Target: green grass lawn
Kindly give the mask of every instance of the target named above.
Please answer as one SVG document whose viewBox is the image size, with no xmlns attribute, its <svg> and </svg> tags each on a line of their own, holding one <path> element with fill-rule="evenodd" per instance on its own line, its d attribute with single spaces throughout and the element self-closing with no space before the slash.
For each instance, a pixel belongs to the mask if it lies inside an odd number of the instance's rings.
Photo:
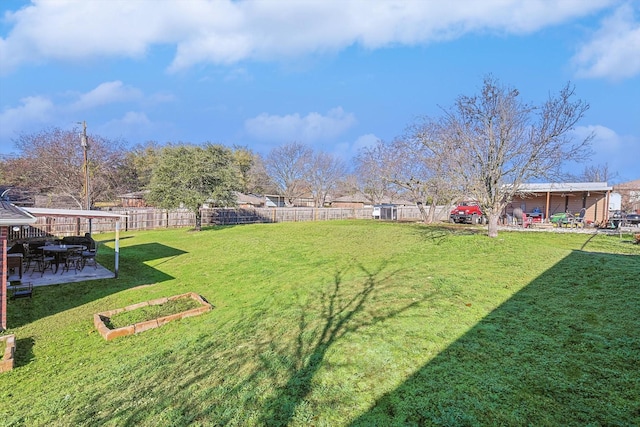
<svg viewBox="0 0 640 427">
<path fill-rule="evenodd" d="M 16 333 L 15 369 L 0 375 L 0 425 L 52 426 L 287 425 L 297 426 L 482 425 L 640 425 L 640 246 L 631 244 L 631 236 L 503 232 L 495 240 L 466 227 L 443 227 L 368 221 L 265 224 L 209 228 L 197 233 L 186 229 L 123 233 L 121 237 L 120 278 L 34 289 L 34 298 L 8 301 L 8 333 Z M 107 342 L 93 329 L 93 313 L 191 291 L 201 294 L 215 307 L 210 313 L 166 324 L 143 333 Z M 98 261 L 108 266 L 113 265 L 113 235 L 96 235 L 103 244 Z"/>
</svg>

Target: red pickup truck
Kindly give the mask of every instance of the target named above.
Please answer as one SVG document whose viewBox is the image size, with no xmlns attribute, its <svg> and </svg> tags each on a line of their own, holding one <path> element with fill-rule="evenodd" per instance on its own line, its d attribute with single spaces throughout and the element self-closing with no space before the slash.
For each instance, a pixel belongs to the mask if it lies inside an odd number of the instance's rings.
<svg viewBox="0 0 640 427">
<path fill-rule="evenodd" d="M 450 213 L 450 222 L 455 223 L 485 224 L 487 223 L 487 219 L 477 202 L 463 202 L 456 206 Z"/>
</svg>

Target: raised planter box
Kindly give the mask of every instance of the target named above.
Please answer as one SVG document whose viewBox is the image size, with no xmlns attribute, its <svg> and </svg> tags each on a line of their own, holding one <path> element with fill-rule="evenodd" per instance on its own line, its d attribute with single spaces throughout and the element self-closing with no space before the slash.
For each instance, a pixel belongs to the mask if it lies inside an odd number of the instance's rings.
<svg viewBox="0 0 640 427">
<path fill-rule="evenodd" d="M 5 348 L 3 356 L 0 362 L 0 373 L 12 370 L 14 366 L 15 340 L 15 334 L 0 336 L 0 341 L 5 341 Z"/>
<path fill-rule="evenodd" d="M 122 308 L 116 309 L 94 314 L 94 325 L 105 340 L 111 340 L 118 337 L 130 335 L 159 327 L 173 320 L 177 320 L 202 314 L 211 310 L 212 306 L 198 294 L 192 292 L 188 293 L 152 300 L 135 304 Z M 178 313 L 114 329 L 107 327 L 105 323 L 110 317 L 120 313 L 137 309 L 147 306 L 163 304 L 171 300 L 181 299 L 182 298 L 190 298 L 198 302 L 202 306 Z"/>
</svg>

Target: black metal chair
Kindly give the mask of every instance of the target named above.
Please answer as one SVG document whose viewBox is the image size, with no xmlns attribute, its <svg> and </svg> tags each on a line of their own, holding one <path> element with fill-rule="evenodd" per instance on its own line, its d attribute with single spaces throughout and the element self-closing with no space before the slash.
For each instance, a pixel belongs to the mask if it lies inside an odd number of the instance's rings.
<svg viewBox="0 0 640 427">
<path fill-rule="evenodd" d="M 36 272 L 40 272 L 42 278 L 46 270 L 49 269 L 53 274 L 54 270 L 54 264 L 56 260 L 56 257 L 46 254 L 43 249 L 38 249 L 37 256 L 33 259 L 36 263 L 32 273 Z"/>
<path fill-rule="evenodd" d="M 97 251 L 97 245 L 94 239 L 87 232 L 85 235 L 85 242 L 86 249 L 82 251 L 82 264 L 81 271 L 87 263 L 92 262 L 96 270 L 97 268 L 97 263 L 96 259 Z"/>
<path fill-rule="evenodd" d="M 65 257 L 62 271 L 62 275 L 65 271 L 69 272 L 72 267 L 77 275 L 77 270 L 82 270 L 84 266 L 84 258 L 82 254 L 82 249 L 73 249 L 68 252 Z"/>
</svg>

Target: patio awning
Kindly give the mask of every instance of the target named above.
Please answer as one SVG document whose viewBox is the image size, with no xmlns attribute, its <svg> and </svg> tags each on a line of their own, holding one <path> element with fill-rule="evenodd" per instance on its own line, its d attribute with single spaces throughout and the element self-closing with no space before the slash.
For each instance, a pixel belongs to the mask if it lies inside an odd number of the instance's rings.
<svg viewBox="0 0 640 427">
<path fill-rule="evenodd" d="M 89 210 L 62 209 L 44 208 L 25 208 L 22 209 L 25 210 L 35 217 L 68 217 L 91 218 L 112 218 L 118 220 L 126 219 L 126 215 L 119 214 L 107 211 Z"/>
<path fill-rule="evenodd" d="M 35 217 L 65 217 L 82 218 L 95 219 L 99 218 L 106 219 L 112 219 L 116 221 L 115 248 L 115 266 L 114 271 L 116 279 L 119 273 L 119 241 L 120 221 L 126 219 L 126 215 L 106 211 L 90 210 L 85 210 L 42 208 L 22 208 Z"/>
</svg>

